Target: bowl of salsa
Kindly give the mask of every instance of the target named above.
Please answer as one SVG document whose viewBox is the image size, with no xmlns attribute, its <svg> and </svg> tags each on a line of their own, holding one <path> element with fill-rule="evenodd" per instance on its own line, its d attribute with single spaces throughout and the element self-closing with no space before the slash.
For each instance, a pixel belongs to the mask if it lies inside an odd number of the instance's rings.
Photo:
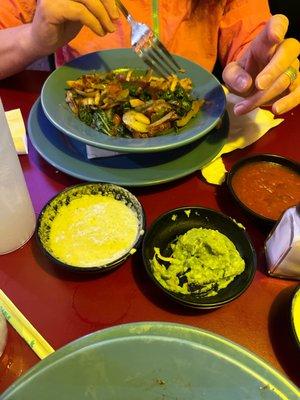
<svg viewBox="0 0 300 400">
<path fill-rule="evenodd" d="M 300 201 L 300 164 L 293 160 L 278 155 L 266 154 L 259 154 L 243 158 L 234 164 L 227 176 L 227 184 L 230 191 L 234 198 L 247 212 L 265 222 L 274 223 L 278 220 L 284 211 L 290 207 L 297 205 Z"/>
</svg>

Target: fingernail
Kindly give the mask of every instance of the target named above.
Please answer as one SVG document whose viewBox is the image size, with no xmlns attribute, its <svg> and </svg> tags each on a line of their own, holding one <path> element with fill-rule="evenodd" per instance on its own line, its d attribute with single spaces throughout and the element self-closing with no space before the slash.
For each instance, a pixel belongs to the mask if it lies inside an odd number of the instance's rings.
<svg viewBox="0 0 300 400">
<path fill-rule="evenodd" d="M 245 77 L 242 76 L 238 77 L 236 81 L 237 85 L 237 89 L 243 90 L 247 88 L 248 84 L 248 79 Z"/>
<path fill-rule="evenodd" d="M 245 108 L 245 104 L 243 103 L 239 103 L 234 106 L 234 111 L 235 115 L 239 116 L 240 115 L 244 112 Z"/>
<path fill-rule="evenodd" d="M 258 79 L 257 83 L 260 90 L 263 90 L 268 88 L 271 83 L 272 79 L 272 76 L 268 74 L 264 74 Z"/>
<path fill-rule="evenodd" d="M 277 26 L 274 30 L 274 32 L 277 38 L 280 40 L 284 37 L 284 27 L 282 26 Z"/>
<path fill-rule="evenodd" d="M 114 19 L 118 19 L 119 17 L 119 11 L 117 7 L 118 6 L 115 6 L 112 11 L 112 18 Z"/>
<path fill-rule="evenodd" d="M 274 108 L 275 115 L 276 114 L 281 114 L 285 112 L 286 108 L 282 105 L 276 105 Z"/>
</svg>

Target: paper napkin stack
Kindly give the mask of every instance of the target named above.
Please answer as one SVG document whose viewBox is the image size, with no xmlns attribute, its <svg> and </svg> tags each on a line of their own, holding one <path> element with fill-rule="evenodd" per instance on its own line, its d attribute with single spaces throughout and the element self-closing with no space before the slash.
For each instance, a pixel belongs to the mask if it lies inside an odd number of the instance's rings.
<svg viewBox="0 0 300 400">
<path fill-rule="evenodd" d="M 300 280 L 300 207 L 295 207 L 290 208 L 284 212 L 282 216 L 270 234 L 265 243 L 265 250 L 268 267 L 268 271 L 271 276 Z"/>
<path fill-rule="evenodd" d="M 26 130 L 23 118 L 20 109 L 13 109 L 15 110 L 6 111 L 5 113 L 7 120 L 11 133 L 16 150 L 18 154 L 28 154 L 28 145 L 27 141 Z"/>
</svg>

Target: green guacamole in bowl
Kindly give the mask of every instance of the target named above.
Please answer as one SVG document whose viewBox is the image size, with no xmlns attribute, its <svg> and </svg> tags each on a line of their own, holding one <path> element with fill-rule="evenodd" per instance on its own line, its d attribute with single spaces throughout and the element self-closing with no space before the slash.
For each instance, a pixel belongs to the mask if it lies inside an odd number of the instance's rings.
<svg viewBox="0 0 300 400">
<path fill-rule="evenodd" d="M 245 267 L 245 262 L 240 255 L 232 241 L 226 236 L 217 230 L 201 228 L 193 228 L 176 238 L 175 243 L 170 244 L 172 252 L 171 257 L 165 257 L 160 254 L 159 248 L 155 248 L 155 254 L 152 260 L 153 273 L 155 277 L 162 286 L 171 291 L 185 294 L 196 292 L 204 296 L 213 296 L 221 289 L 226 288 L 233 279 L 244 271 Z"/>
<path fill-rule="evenodd" d="M 238 297 L 248 288 L 252 281 L 256 270 L 256 252 L 244 227 L 232 218 L 218 211 L 200 206 L 185 206 L 170 210 L 158 217 L 147 230 L 142 245 L 142 251 L 143 261 L 148 275 L 155 285 L 172 300 L 185 306 L 200 309 L 212 309 L 225 305 Z"/>
</svg>

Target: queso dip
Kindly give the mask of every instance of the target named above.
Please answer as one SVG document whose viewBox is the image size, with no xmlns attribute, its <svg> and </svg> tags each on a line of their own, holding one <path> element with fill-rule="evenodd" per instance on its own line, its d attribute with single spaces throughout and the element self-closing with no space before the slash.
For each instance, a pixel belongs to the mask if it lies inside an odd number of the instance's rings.
<svg viewBox="0 0 300 400">
<path fill-rule="evenodd" d="M 61 205 L 51 224 L 48 247 L 52 254 L 61 261 L 69 265 L 84 267 L 102 266 L 115 260 L 128 252 L 132 247 L 138 235 L 138 221 L 137 216 L 133 210 L 128 207 L 125 203 L 110 196 L 85 194 L 78 198 L 74 198 L 67 204 Z"/>
</svg>

